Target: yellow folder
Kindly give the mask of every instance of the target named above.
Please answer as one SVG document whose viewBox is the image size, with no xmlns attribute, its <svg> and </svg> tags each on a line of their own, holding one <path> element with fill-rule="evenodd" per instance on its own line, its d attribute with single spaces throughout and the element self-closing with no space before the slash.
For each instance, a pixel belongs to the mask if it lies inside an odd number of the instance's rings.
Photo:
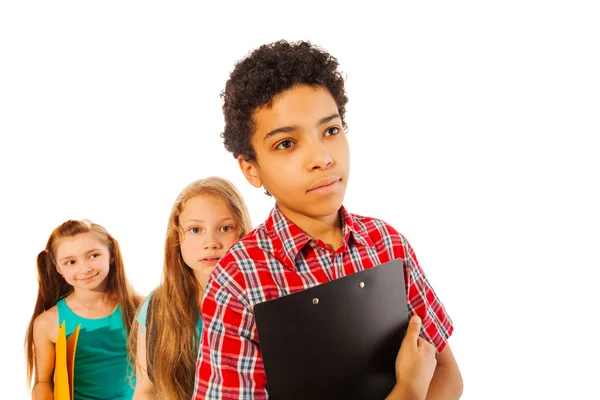
<svg viewBox="0 0 600 400">
<path fill-rule="evenodd" d="M 54 396 L 54 400 L 72 400 L 74 387 L 74 365 L 77 341 L 79 334 L 80 326 L 79 324 L 67 340 L 66 333 L 65 321 L 59 327 L 59 333 L 57 338 L 55 347 Z"/>
</svg>

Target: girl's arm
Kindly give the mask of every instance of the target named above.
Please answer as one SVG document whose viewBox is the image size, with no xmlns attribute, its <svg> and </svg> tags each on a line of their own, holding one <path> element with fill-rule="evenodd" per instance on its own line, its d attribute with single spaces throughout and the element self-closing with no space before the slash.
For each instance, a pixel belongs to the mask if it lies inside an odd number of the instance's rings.
<svg viewBox="0 0 600 400">
<path fill-rule="evenodd" d="M 33 333 L 35 357 L 34 376 L 35 376 L 34 387 L 32 393 L 32 400 L 53 400 L 53 380 L 55 360 L 55 343 L 50 339 L 51 332 L 56 332 L 56 327 L 52 327 L 52 320 L 52 313 L 45 312 L 37 317 L 34 323 Z"/>
<path fill-rule="evenodd" d="M 146 336 L 144 332 L 142 332 L 142 325 L 139 325 L 137 335 L 136 358 L 137 361 L 136 366 L 136 385 L 133 400 L 141 400 L 152 399 L 154 391 L 154 386 L 147 375 L 146 348 Z"/>
</svg>

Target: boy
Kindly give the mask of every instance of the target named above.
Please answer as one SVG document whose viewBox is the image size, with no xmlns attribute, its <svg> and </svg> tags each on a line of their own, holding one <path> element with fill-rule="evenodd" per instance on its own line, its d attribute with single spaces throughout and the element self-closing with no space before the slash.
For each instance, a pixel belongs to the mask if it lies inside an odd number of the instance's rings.
<svg viewBox="0 0 600 400">
<path fill-rule="evenodd" d="M 266 378 L 253 313 L 253 305 L 277 298 L 399 258 L 403 260 L 406 278 L 406 290 L 409 313 L 414 315 L 397 357 L 397 383 L 388 399 L 457 399 L 462 394 L 462 378 L 447 341 L 453 330 L 452 322 L 425 277 L 407 240 L 390 226 L 380 220 L 349 214 L 342 205 L 349 174 L 349 152 L 344 120 L 347 98 L 336 58 L 307 42 L 291 43 L 281 41 L 262 46 L 236 65 L 222 95 L 225 121 L 224 144 L 237 160 L 246 179 L 255 187 L 263 187 L 277 202 L 267 220 L 232 247 L 218 263 L 207 286 L 202 308 L 205 327 L 196 375 L 195 399 L 267 399 Z"/>
</svg>

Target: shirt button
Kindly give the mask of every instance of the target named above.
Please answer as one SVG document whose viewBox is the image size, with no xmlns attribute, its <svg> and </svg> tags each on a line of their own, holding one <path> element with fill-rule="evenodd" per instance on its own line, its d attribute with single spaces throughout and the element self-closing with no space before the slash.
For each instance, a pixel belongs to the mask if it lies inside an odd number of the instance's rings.
<svg viewBox="0 0 600 400">
<path fill-rule="evenodd" d="M 309 244 L 313 249 L 317 247 L 318 246 L 316 242 L 311 240 L 309 243 Z"/>
</svg>

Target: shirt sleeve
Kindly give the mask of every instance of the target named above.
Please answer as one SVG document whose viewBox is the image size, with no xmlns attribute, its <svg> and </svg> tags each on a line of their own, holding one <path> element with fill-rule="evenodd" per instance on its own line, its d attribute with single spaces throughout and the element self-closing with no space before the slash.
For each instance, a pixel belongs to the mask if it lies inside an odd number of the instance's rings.
<svg viewBox="0 0 600 400">
<path fill-rule="evenodd" d="M 213 272 L 213 278 L 208 283 L 202 306 L 202 317 L 205 324 L 196 369 L 195 386 L 193 399 L 215 400 L 220 399 L 267 399 L 266 380 L 261 354 L 258 344 L 254 316 L 246 296 L 240 286 L 228 273 L 221 269 L 218 274 Z"/>
<path fill-rule="evenodd" d="M 405 265 L 407 281 L 406 284 L 407 302 L 410 314 L 417 314 L 422 320 L 422 325 L 421 336 L 434 345 L 439 353 L 443 350 L 454 329 L 453 323 L 444 306 L 432 287 L 419 263 L 413 250 L 406 238 L 399 234 L 401 240 L 403 257 Z"/>
</svg>

